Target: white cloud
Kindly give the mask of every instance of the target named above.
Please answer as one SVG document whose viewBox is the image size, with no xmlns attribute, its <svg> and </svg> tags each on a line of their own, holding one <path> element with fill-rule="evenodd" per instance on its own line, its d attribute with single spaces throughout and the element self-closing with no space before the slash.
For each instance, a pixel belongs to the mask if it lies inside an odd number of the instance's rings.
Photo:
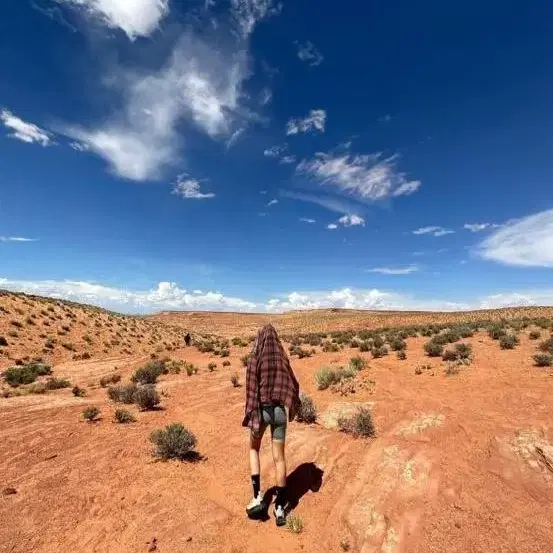
<svg viewBox="0 0 553 553">
<path fill-rule="evenodd" d="M 100 284 L 80 281 L 55 281 L 51 280 L 39 281 L 12 280 L 0 277 L 0 288 L 51 297 L 60 298 L 102 306 L 122 309 L 128 311 L 171 309 L 193 309 L 253 311 L 257 304 L 238 298 L 225 296 L 218 292 L 207 292 L 203 294 L 199 291 L 190 292 L 179 287 L 175 282 L 161 282 L 152 290 L 136 291 L 104 286 Z"/>
<path fill-rule="evenodd" d="M 285 152 L 287 149 L 287 144 L 283 144 L 285 145 L 276 145 L 271 147 L 264 150 L 264 156 L 273 158 L 277 158 L 281 156 L 281 154 Z"/>
<path fill-rule="evenodd" d="M 321 64 L 324 59 L 322 55 L 314 45 L 314 44 L 308 41 L 304 44 L 295 43 L 298 45 L 298 57 L 301 61 L 305 61 L 311 66 L 317 66 Z"/>
<path fill-rule="evenodd" d="M 490 227 L 490 223 L 475 223 L 473 224 L 464 224 L 463 228 L 467 230 L 469 230 L 474 233 L 482 231 Z"/>
<path fill-rule="evenodd" d="M 261 98 L 260 101 L 261 105 L 267 105 L 272 99 L 272 92 L 268 87 L 264 88 L 261 94 Z"/>
<path fill-rule="evenodd" d="M 200 181 L 193 178 L 187 178 L 186 175 L 180 175 L 174 185 L 173 193 L 185 199 L 210 199 L 215 197 L 215 193 L 202 193 L 200 190 Z"/>
<path fill-rule="evenodd" d="M 296 162 L 296 157 L 292 155 L 288 155 L 290 156 L 284 156 L 280 159 L 280 163 L 283 164 L 291 164 Z"/>
<path fill-rule="evenodd" d="M 305 133 L 314 130 L 320 132 L 325 132 L 326 116 L 326 111 L 321 109 L 317 109 L 315 110 L 310 110 L 309 114 L 304 118 L 293 118 L 288 121 L 286 128 L 286 135 L 292 135 L 300 133 Z"/>
<path fill-rule="evenodd" d="M 89 145 L 78 142 L 74 141 L 70 142 L 69 146 L 73 149 L 77 151 L 84 152 L 89 150 Z"/>
<path fill-rule="evenodd" d="M 515 221 L 509 222 L 490 236 L 479 245 L 477 250 L 482 258 L 509 265 L 533 267 L 553 267 L 553 209 L 531 215 Z"/>
<path fill-rule="evenodd" d="M 282 8 L 282 4 L 277 4 L 272 0 L 231 0 L 232 12 L 240 32 L 243 37 L 248 37 L 253 31 L 258 22 L 269 17 L 278 15 Z"/>
<path fill-rule="evenodd" d="M 179 41 L 166 65 L 158 71 L 150 74 L 124 74 L 118 83 L 121 87 L 125 106 L 122 112 L 115 114 L 99 127 L 89 130 L 75 127 L 65 129 L 66 134 L 84 144 L 107 161 L 114 173 L 122 177 L 139 181 L 161 177 L 163 168 L 181 163 L 182 139 L 176 128 L 182 120 L 188 120 L 214 140 L 232 134 L 232 127 L 240 107 L 241 84 L 248 74 L 246 51 L 242 49 L 233 52 L 222 52 L 188 32 Z"/>
<path fill-rule="evenodd" d="M 432 234 L 433 236 L 438 237 L 454 233 L 454 231 L 438 226 L 429 226 L 423 227 L 412 231 L 413 234 L 418 235 Z"/>
<path fill-rule="evenodd" d="M 523 292 L 515 292 L 490 295 L 479 301 L 479 308 L 484 309 L 494 309 L 508 307 L 543 306 L 553 305 L 553 289 L 549 290 L 543 290 Z"/>
<path fill-rule="evenodd" d="M 280 202 L 276 199 L 273 199 L 267 203 L 268 208 L 269 207 L 277 204 Z"/>
<path fill-rule="evenodd" d="M 380 161 L 380 154 L 365 155 L 333 154 L 318 152 L 313 159 L 303 161 L 297 166 L 297 171 L 317 179 L 321 184 L 334 186 L 347 193 L 358 196 L 361 200 L 377 200 L 392 196 L 411 194 L 419 188 L 421 181 L 407 181 L 404 174 L 397 171 L 395 167 L 398 157 L 394 156 Z"/>
<path fill-rule="evenodd" d="M 23 242 L 21 243 L 28 242 L 33 242 L 38 241 L 35 239 L 22 237 L 0 236 L 0 242 Z"/>
<path fill-rule="evenodd" d="M 2 109 L 0 112 L 0 119 L 6 128 L 10 129 L 12 132 L 8 135 L 26 143 L 37 143 L 44 147 L 54 144 L 51 137 L 51 134 L 36 125 L 24 121 L 6 109 Z"/>
<path fill-rule="evenodd" d="M 331 223 L 327 225 L 327 229 L 330 230 L 334 230 L 338 228 L 338 225 L 334 223 Z"/>
<path fill-rule="evenodd" d="M 302 192 L 282 191 L 281 196 L 292 199 L 307 202 L 313 203 L 336 213 L 345 214 L 354 213 L 365 207 L 354 202 L 341 198 L 330 196 L 321 196 Z"/>
<path fill-rule="evenodd" d="M 299 217 L 299 221 L 304 222 L 309 224 L 313 224 L 317 221 L 314 219 L 301 217 L 300 219 Z"/>
<path fill-rule="evenodd" d="M 246 130 L 245 126 L 241 128 L 237 129 L 230 137 L 226 142 L 226 146 L 227 150 L 231 148 L 240 138 L 244 133 Z"/>
<path fill-rule="evenodd" d="M 387 275 L 407 275 L 420 270 L 417 266 L 412 265 L 407 267 L 399 268 L 380 267 L 366 270 L 366 272 L 373 273 L 377 273 Z"/>
<path fill-rule="evenodd" d="M 365 220 L 361 217 L 357 215 L 353 214 L 351 215 L 345 215 L 338 220 L 339 223 L 346 227 L 355 226 L 364 226 L 365 224 Z"/>
<path fill-rule="evenodd" d="M 152 34 L 158 27 L 160 22 L 169 13 L 169 0 L 56 0 L 57 2 L 83 9 L 87 15 L 97 19 L 110 28 L 120 28 L 132 40 Z"/>
</svg>

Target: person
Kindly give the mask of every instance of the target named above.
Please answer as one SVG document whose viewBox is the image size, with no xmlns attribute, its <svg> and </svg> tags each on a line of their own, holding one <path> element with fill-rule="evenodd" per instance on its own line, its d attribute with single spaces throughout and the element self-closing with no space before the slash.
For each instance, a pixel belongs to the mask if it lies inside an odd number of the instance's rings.
<svg viewBox="0 0 553 553">
<path fill-rule="evenodd" d="M 188 347 L 190 345 L 191 339 L 190 333 L 187 333 L 184 338 L 185 344 Z"/>
<path fill-rule="evenodd" d="M 277 526 L 283 526 L 286 522 L 286 474 L 285 443 L 287 423 L 295 418 L 300 403 L 299 394 L 299 385 L 277 333 L 272 325 L 267 325 L 259 331 L 247 366 L 245 415 L 242 426 L 250 428 L 250 448 L 249 455 L 253 493 L 253 498 L 245 510 L 249 517 L 255 519 L 263 515 L 267 507 L 264 503 L 264 497 L 261 491 L 259 453 L 262 439 L 267 426 L 271 426 L 272 444 L 272 452 L 276 475 L 276 497 L 274 513 Z"/>
</svg>

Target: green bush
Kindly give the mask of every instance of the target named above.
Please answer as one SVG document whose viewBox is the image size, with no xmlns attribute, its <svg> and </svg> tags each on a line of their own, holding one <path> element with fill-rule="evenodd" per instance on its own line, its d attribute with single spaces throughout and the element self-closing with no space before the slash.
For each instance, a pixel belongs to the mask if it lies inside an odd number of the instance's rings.
<svg viewBox="0 0 553 553">
<path fill-rule="evenodd" d="M 93 422 L 97 421 L 100 413 L 99 407 L 92 406 L 84 409 L 82 413 L 82 417 L 89 422 Z"/>
<path fill-rule="evenodd" d="M 153 410 L 159 405 L 160 401 L 160 397 L 158 393 L 154 384 L 148 384 L 144 385 L 138 386 L 134 395 L 134 402 L 138 405 L 141 410 Z"/>
<path fill-rule="evenodd" d="M 374 337 L 373 342 L 373 347 L 376 348 L 380 348 L 384 346 L 386 344 L 380 335 L 378 335 Z"/>
<path fill-rule="evenodd" d="M 240 386 L 239 377 L 237 373 L 235 373 L 231 375 L 231 379 L 230 379 L 232 384 L 235 388 Z"/>
<path fill-rule="evenodd" d="M 71 382 L 69 380 L 65 379 L 53 378 L 51 378 L 46 381 L 45 386 L 47 390 L 55 390 L 60 389 L 67 388 L 71 386 Z"/>
<path fill-rule="evenodd" d="M 359 351 L 363 353 L 371 351 L 371 346 L 370 342 L 366 341 L 363 341 L 359 343 Z"/>
<path fill-rule="evenodd" d="M 198 371 L 198 367 L 191 363 L 185 362 L 185 369 L 187 373 L 188 376 L 191 376 L 197 374 Z"/>
<path fill-rule="evenodd" d="M 553 337 L 550 338 L 542 342 L 539 346 L 540 351 L 553 354 Z"/>
<path fill-rule="evenodd" d="M 553 365 L 553 355 L 548 353 L 538 353 L 533 356 L 536 366 L 541 367 L 549 367 Z"/>
<path fill-rule="evenodd" d="M 244 367 L 247 367 L 249 360 L 251 356 L 251 354 L 247 354 L 241 357 L 241 361 Z"/>
<path fill-rule="evenodd" d="M 8 368 L 3 374 L 5 380 L 10 386 L 15 387 L 21 385 L 33 383 L 39 376 L 50 375 L 52 372 L 50 366 L 42 363 L 29 363 L 25 365 Z"/>
<path fill-rule="evenodd" d="M 507 333 L 505 329 L 502 325 L 498 325 L 496 324 L 488 328 L 488 334 L 490 338 L 494 340 L 498 340 L 502 337 L 506 335 Z"/>
<path fill-rule="evenodd" d="M 208 364 L 208 370 L 211 372 L 215 371 L 217 367 L 217 364 L 212 362 Z"/>
<path fill-rule="evenodd" d="M 395 338 L 389 342 L 391 349 L 396 352 L 406 350 L 407 346 L 406 342 L 402 339 L 398 337 Z"/>
<path fill-rule="evenodd" d="M 407 359 L 407 355 L 405 351 L 406 350 L 399 350 L 401 351 L 397 351 L 397 356 L 398 360 L 405 360 Z"/>
<path fill-rule="evenodd" d="M 172 459 L 185 460 L 189 460 L 195 458 L 194 452 L 197 442 L 196 438 L 192 432 L 187 429 L 181 424 L 177 423 L 169 424 L 165 429 L 153 431 L 149 439 L 155 446 L 154 455 L 164 460 Z"/>
<path fill-rule="evenodd" d="M 131 423 L 136 421 L 136 419 L 129 411 L 122 409 L 116 409 L 114 415 L 115 421 L 118 423 L 122 424 L 126 424 Z"/>
<path fill-rule="evenodd" d="M 540 338 L 541 337 L 541 333 L 538 331 L 531 331 L 529 334 L 529 339 L 532 340 L 536 340 Z"/>
<path fill-rule="evenodd" d="M 117 374 L 116 374 L 100 378 L 100 386 L 104 388 L 108 386 L 110 384 L 116 384 L 120 382 L 121 380 L 121 375 Z"/>
<path fill-rule="evenodd" d="M 501 349 L 514 349 L 519 343 L 519 339 L 516 335 L 512 334 L 507 334 L 500 337 L 499 340 L 500 345 Z"/>
<path fill-rule="evenodd" d="M 372 350 L 371 350 L 373 358 L 380 358 L 385 356 L 388 355 L 388 351 L 386 347 L 384 346 L 379 347 L 373 346 Z"/>
<path fill-rule="evenodd" d="M 138 369 L 131 378 L 132 382 L 139 384 L 154 384 L 157 382 L 157 378 L 163 374 L 167 374 L 168 370 L 164 361 L 159 360 L 150 361 L 146 366 Z"/>
<path fill-rule="evenodd" d="M 454 350 L 456 353 L 458 358 L 461 359 L 468 359 L 471 357 L 472 353 L 472 347 L 468 344 L 464 343 L 460 343 L 455 345 Z"/>
<path fill-rule="evenodd" d="M 337 344 L 330 342 L 326 341 L 328 342 L 324 342 L 322 348 L 323 352 L 329 353 L 330 352 L 339 352 L 340 348 Z"/>
<path fill-rule="evenodd" d="M 300 393 L 300 406 L 297 413 L 296 418 L 297 422 L 311 423 L 315 423 L 317 419 L 317 412 L 316 407 L 312 398 L 304 393 Z"/>
<path fill-rule="evenodd" d="M 130 384 L 128 385 L 124 385 L 109 387 L 107 390 L 107 392 L 109 399 L 115 402 L 127 404 L 133 404 L 135 401 L 135 395 L 138 388 L 136 384 Z"/>
<path fill-rule="evenodd" d="M 466 338 L 473 337 L 474 333 L 474 330 L 468 326 L 460 326 L 459 328 L 458 326 L 458 331 L 459 335 L 463 338 Z"/>
<path fill-rule="evenodd" d="M 424 344 L 424 349 L 429 357 L 438 357 L 442 355 L 444 349 L 442 344 L 436 342 L 434 338 Z"/>
<path fill-rule="evenodd" d="M 78 386 L 74 386 L 72 389 L 72 392 L 75 397 L 84 397 L 86 394 L 86 390 Z"/>
<path fill-rule="evenodd" d="M 318 389 L 321 390 L 327 389 L 330 385 L 337 384 L 340 380 L 340 374 L 335 370 L 329 367 L 322 367 L 315 375 L 316 384 Z"/>
<path fill-rule="evenodd" d="M 346 417 L 340 417 L 338 420 L 338 428 L 342 431 L 351 434 L 356 437 L 366 437 L 364 438 L 374 437 L 376 433 L 370 410 L 365 407 L 359 407 L 353 415 Z"/>
<path fill-rule="evenodd" d="M 354 370 L 359 371 L 363 370 L 366 366 L 367 362 L 366 361 L 363 357 L 358 356 L 350 359 L 350 363 L 349 364 Z"/>
</svg>

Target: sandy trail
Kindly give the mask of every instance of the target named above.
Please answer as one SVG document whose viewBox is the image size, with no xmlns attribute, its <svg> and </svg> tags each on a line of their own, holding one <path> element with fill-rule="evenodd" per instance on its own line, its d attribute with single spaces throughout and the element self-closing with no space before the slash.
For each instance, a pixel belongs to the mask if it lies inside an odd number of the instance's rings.
<svg viewBox="0 0 553 553">
<path fill-rule="evenodd" d="M 14 486 L 18 494 L 0 497 L 0 551 L 13 553 L 73 551 L 123 553 L 147 552 L 154 537 L 158 552 L 318 552 L 341 551 L 340 541 L 361 553 L 427 553 L 552 552 L 553 528 L 550 522 L 553 493 L 553 475 L 547 467 L 547 459 L 553 460 L 551 372 L 531 366 L 532 345 L 525 336 L 516 351 L 502 351 L 482 334 L 473 339 L 476 361 L 456 376 L 445 377 L 442 363 L 422 357 L 422 339 L 409 340 L 408 361 L 398 362 L 394 355 L 371 361 L 360 377 L 375 380 L 374 389 L 360 390 L 351 399 L 314 389 L 313 375 L 321 365 L 346 361 L 357 352 L 350 350 L 292 362 L 303 388 L 315 399 L 321 413 L 344 401 L 372 402 L 378 437 L 370 441 L 356 440 L 321 425 L 290 424 L 287 450 L 292 493 L 305 529 L 298 536 L 273 524 L 246 520 L 244 510 L 250 494 L 244 429 L 240 428 L 244 389 L 230 386 L 230 373 L 243 374 L 239 358 L 246 350 L 232 349 L 232 367 L 207 372 L 208 354 L 179 351 L 174 355 L 197 363 L 202 368 L 198 376 L 170 375 L 162 377 L 158 387 L 166 392 L 162 411 L 140 413 L 134 425 L 117 425 L 112 422 L 114 407 L 107 402 L 105 389 L 90 389 L 87 399 L 75 399 L 69 391 L 0 400 L 0 487 Z M 182 422 L 196 434 L 204 461 L 196 463 L 154 462 L 150 453 L 149 432 L 172 422 Z M 69 363 L 55 367 L 55 373 L 87 385 L 116 370 L 127 378 L 144 359 L 138 357 Z M 80 412 L 88 403 L 100 406 L 103 419 L 95 425 L 80 421 Z M 264 489 L 272 486 L 272 463 L 266 437 L 262 461 Z M 435 369 L 415 376 L 415 365 L 430 362 Z"/>
</svg>

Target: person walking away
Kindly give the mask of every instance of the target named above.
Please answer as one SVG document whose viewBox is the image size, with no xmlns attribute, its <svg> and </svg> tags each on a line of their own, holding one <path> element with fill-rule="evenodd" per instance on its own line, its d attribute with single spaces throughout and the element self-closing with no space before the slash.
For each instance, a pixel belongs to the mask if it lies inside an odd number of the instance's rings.
<svg viewBox="0 0 553 553">
<path fill-rule="evenodd" d="M 248 516 L 254 519 L 260 517 L 266 509 L 261 491 L 259 452 L 263 436 L 267 426 L 271 426 L 273 460 L 276 474 L 276 497 L 274 514 L 277 526 L 283 526 L 286 522 L 286 475 L 285 442 L 288 421 L 294 420 L 300 404 L 299 393 L 299 385 L 277 333 L 272 325 L 267 325 L 259 331 L 247 366 L 245 415 L 242 426 L 250 428 L 250 448 L 249 455 L 253 493 L 253 498 L 246 509 Z"/>
<path fill-rule="evenodd" d="M 184 338 L 185 344 L 188 347 L 190 345 L 191 339 L 190 333 L 187 333 Z"/>
</svg>

